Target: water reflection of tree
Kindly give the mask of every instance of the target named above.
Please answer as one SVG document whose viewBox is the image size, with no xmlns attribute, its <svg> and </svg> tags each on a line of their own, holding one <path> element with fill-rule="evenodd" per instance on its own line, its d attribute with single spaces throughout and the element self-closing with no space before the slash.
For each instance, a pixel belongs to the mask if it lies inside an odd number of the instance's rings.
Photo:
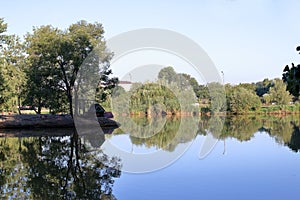
<svg viewBox="0 0 300 200">
<path fill-rule="evenodd" d="M 136 145 L 144 145 L 148 147 L 154 147 L 165 150 L 170 151 L 174 151 L 177 145 L 181 143 L 186 143 L 193 140 L 195 138 L 197 129 L 197 118 L 189 117 L 171 117 L 166 120 L 161 130 L 153 134 L 146 138 L 144 136 L 144 132 L 147 132 L 147 130 L 143 130 L 143 126 L 139 126 L 139 130 L 130 136 L 131 142 Z M 144 118 L 143 120 L 152 120 L 150 119 Z"/>
<path fill-rule="evenodd" d="M 1 199 L 29 199 L 29 193 L 28 195 L 29 188 L 22 187 L 26 184 L 26 173 L 23 169 L 27 166 L 23 163 L 19 161 L 22 159 L 20 157 L 20 152 L 22 148 L 21 142 L 20 138 L 0 138 L 0 194 Z"/>
<path fill-rule="evenodd" d="M 245 141 L 250 140 L 260 127 L 260 123 L 255 119 L 257 118 L 238 116 L 229 116 L 227 117 L 219 116 L 208 117 L 201 118 L 199 125 L 198 134 L 203 135 L 207 135 L 208 133 L 212 134 L 215 138 L 220 139 L 224 139 L 229 138 L 227 137 L 235 138 L 240 141 Z"/>
<path fill-rule="evenodd" d="M 299 117 L 297 116 L 287 116 L 283 117 L 275 116 L 229 116 L 225 118 L 225 122 L 223 128 L 221 123 L 222 118 L 219 116 L 201 118 L 199 125 L 199 129 L 198 134 L 205 135 L 209 133 L 213 134 L 214 137 L 219 139 L 234 138 L 240 141 L 246 141 L 251 140 L 256 132 L 265 132 L 275 139 L 276 142 L 282 145 L 286 145 L 291 149 L 296 152 L 298 152 L 300 148 Z"/>
<path fill-rule="evenodd" d="M 293 132 L 293 127 L 291 123 L 290 122 L 292 119 L 289 117 L 276 117 L 278 118 L 270 117 L 272 118 L 263 119 L 263 126 L 265 129 L 264 131 L 268 133 L 271 136 L 275 138 L 276 142 L 277 142 L 280 144 L 285 144 L 289 142 L 291 137 L 291 133 Z"/>
<path fill-rule="evenodd" d="M 263 126 L 266 127 L 264 130 L 266 132 L 272 137 L 274 137 L 277 143 L 288 146 L 291 149 L 296 152 L 300 149 L 300 145 L 299 122 L 299 117 L 297 116 L 288 116 L 284 117 L 268 118 L 263 120 Z"/>
<path fill-rule="evenodd" d="M 290 142 L 287 143 L 287 144 L 293 151 L 298 152 L 300 149 L 300 133 L 299 126 L 295 126 L 297 125 L 293 122 L 290 123 L 294 126 L 293 127 L 294 130 L 291 137 Z"/>
<path fill-rule="evenodd" d="M 8 180 L 1 181 L 4 187 L 14 189 L 19 192 L 18 197 L 24 190 L 29 192 L 30 198 L 37 199 L 115 199 L 112 194 L 112 188 L 115 178 L 120 176 L 121 172 L 120 160 L 116 158 L 110 158 L 103 154 L 100 150 L 92 152 L 88 152 L 84 144 L 82 144 L 80 139 L 76 133 L 71 137 L 44 137 L 28 139 L 23 139 L 22 145 L 23 147 L 20 152 L 7 151 L 6 155 L 16 154 L 21 160 L 12 165 L 14 169 L 17 165 L 21 165 L 18 170 L 23 181 L 21 185 L 17 185 Z M 2 164 L 1 169 L 7 170 L 11 168 L 8 164 Z M 3 195 L 8 195 L 13 196 L 5 191 Z M 9 177 L 10 172 L 3 177 Z"/>
<path fill-rule="evenodd" d="M 230 138 L 235 138 L 240 141 L 247 141 L 251 139 L 261 126 L 261 124 L 259 120 L 255 117 L 239 116 L 231 116 L 226 118 L 224 126 L 222 133 L 221 138 L 232 137 Z"/>
<path fill-rule="evenodd" d="M 202 135 L 212 134 L 215 138 L 224 140 L 227 138 L 234 138 L 242 142 L 251 140 L 257 132 L 265 132 L 275 139 L 276 142 L 282 145 L 285 145 L 295 151 L 299 150 L 300 142 L 299 130 L 300 120 L 298 116 L 287 116 L 283 117 L 275 116 L 257 116 L 238 115 L 234 116 L 221 117 L 223 116 L 201 117 L 200 119 L 191 117 L 175 118 L 167 119 L 163 128 L 156 134 L 149 135 L 149 137 L 145 137 L 145 133 L 148 132 L 148 127 L 140 126 L 135 129 L 129 129 L 136 132 L 130 136 L 131 142 L 136 145 L 144 145 L 148 147 L 154 147 L 170 151 L 174 150 L 178 144 L 188 142 L 194 139 L 195 135 L 195 132 Z M 147 118 L 141 118 L 139 124 L 148 124 L 150 123 Z M 113 134 L 120 134 L 121 128 Z"/>
</svg>

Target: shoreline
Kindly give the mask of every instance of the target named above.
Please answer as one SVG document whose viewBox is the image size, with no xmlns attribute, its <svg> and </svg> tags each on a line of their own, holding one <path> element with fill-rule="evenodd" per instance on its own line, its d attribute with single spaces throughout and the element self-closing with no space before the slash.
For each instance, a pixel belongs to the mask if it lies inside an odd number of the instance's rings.
<svg viewBox="0 0 300 200">
<path fill-rule="evenodd" d="M 70 115 L 62 115 L 40 114 L 23 114 L 21 115 L 0 115 L 0 129 L 23 129 L 46 128 L 74 128 L 79 125 L 84 127 L 96 124 L 98 124 L 94 122 L 97 121 L 101 128 L 117 128 L 121 125 L 119 123 L 113 120 L 103 117 L 99 117 L 91 119 L 86 118 L 82 117 L 76 117 L 77 122 L 75 125 L 74 120 Z"/>
</svg>

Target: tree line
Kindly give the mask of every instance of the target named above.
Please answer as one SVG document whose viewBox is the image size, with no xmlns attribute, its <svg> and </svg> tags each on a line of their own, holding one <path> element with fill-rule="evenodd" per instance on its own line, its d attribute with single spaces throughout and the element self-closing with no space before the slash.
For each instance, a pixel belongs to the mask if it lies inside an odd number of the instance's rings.
<svg viewBox="0 0 300 200">
<path fill-rule="evenodd" d="M 120 87 L 113 88 L 118 84 L 118 79 L 111 76 L 110 61 L 114 53 L 107 50 L 105 40 L 103 36 L 104 32 L 102 24 L 98 23 L 89 23 L 85 21 L 80 21 L 71 25 L 65 29 L 56 28 L 50 25 L 34 27 L 31 33 L 27 33 L 22 41 L 18 36 L 6 34 L 7 24 L 0 17 L 0 111 L 16 111 L 23 105 L 32 106 L 37 113 L 41 113 L 43 108 L 48 108 L 51 113 L 69 113 L 73 116 L 73 107 L 80 103 L 76 92 L 80 84 L 76 80 L 80 67 L 90 53 L 96 49 L 97 58 L 89 62 L 101 63 L 101 67 L 94 72 L 101 74 L 95 99 L 109 108 L 112 100 L 119 112 L 128 110 L 132 113 L 159 113 L 174 114 L 180 112 L 198 112 L 193 105 L 198 104 L 201 112 L 221 112 L 246 113 L 260 110 L 262 106 L 268 106 L 274 104 L 279 106 L 293 104 L 299 105 L 300 75 L 300 65 L 285 66 L 282 79 L 265 80 L 255 83 L 242 83 L 237 85 L 216 83 L 199 84 L 195 78 L 186 73 L 178 73 L 170 66 L 163 69 L 159 72 L 157 82 L 143 84 L 134 82 L 130 92 L 126 92 Z M 129 109 L 123 104 L 126 99 L 130 99 Z M 300 51 L 300 46 L 295 50 Z M 77 115 L 78 110 L 74 109 Z"/>
<path fill-rule="evenodd" d="M 188 74 L 182 73 L 176 73 L 173 67 L 169 66 L 162 69 L 159 73 L 156 82 L 143 83 L 134 83 L 131 87 L 130 91 L 126 92 L 122 87 L 116 87 L 112 93 L 113 95 L 114 107 L 120 107 L 116 111 L 120 113 L 125 113 L 129 110 L 131 114 L 139 113 L 146 114 L 157 114 L 162 113 L 169 114 L 173 114 L 185 112 L 202 112 L 206 113 L 210 112 L 227 112 L 239 114 L 255 112 L 263 112 L 267 107 L 270 111 L 277 110 L 289 109 L 290 112 L 299 111 L 299 94 L 290 92 L 287 81 L 277 78 L 272 80 L 268 79 L 254 83 L 243 83 L 235 85 L 215 82 L 205 84 L 199 84 L 195 78 Z M 130 99 L 129 107 L 122 107 L 124 100 Z M 184 99 L 184 104 L 180 103 L 180 99 Z M 222 96 L 223 92 L 227 95 Z M 286 76 L 286 71 L 283 76 Z"/>
</svg>

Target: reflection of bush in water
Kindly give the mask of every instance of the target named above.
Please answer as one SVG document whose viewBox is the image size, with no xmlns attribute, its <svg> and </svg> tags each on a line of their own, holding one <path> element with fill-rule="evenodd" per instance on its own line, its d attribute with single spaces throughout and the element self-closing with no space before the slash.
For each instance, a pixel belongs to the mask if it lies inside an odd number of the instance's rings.
<svg viewBox="0 0 300 200">
<path fill-rule="evenodd" d="M 300 138 L 299 127 L 300 123 L 299 116 L 260 116 L 244 116 L 241 115 L 237 116 L 230 116 L 226 117 L 224 126 L 222 130 L 222 134 L 218 137 L 218 133 L 220 130 L 220 117 L 216 116 L 211 118 L 201 118 L 199 125 L 199 134 L 206 135 L 208 131 L 213 133 L 214 137 L 221 139 L 224 139 L 229 137 L 234 138 L 240 141 L 248 141 L 253 137 L 256 132 L 266 132 L 272 137 L 274 137 L 276 142 L 282 145 L 290 146 L 288 147 L 297 152 L 300 148 Z M 209 121 L 212 120 L 212 122 Z"/>
<path fill-rule="evenodd" d="M 267 131 L 269 135 L 275 138 L 276 142 L 280 144 L 289 146 L 292 150 L 297 152 L 300 148 L 300 138 L 299 127 L 300 123 L 299 116 L 288 116 L 284 117 L 270 118 L 266 120 L 264 120 L 264 123 L 267 128 L 268 127 Z"/>
<path fill-rule="evenodd" d="M 126 132 L 130 133 L 130 135 L 139 138 L 148 138 L 153 136 L 159 132 L 160 132 L 163 127 L 165 123 L 166 119 L 165 117 L 155 117 L 151 118 L 141 117 L 135 117 L 133 116 L 129 119 L 133 121 L 131 122 L 127 121 L 127 124 L 125 120 L 124 122 L 120 128 L 121 129 Z"/>
<path fill-rule="evenodd" d="M 294 126 L 289 122 L 293 121 L 297 123 L 297 121 L 300 119 L 297 119 L 292 116 L 287 116 L 289 117 L 279 117 L 273 118 L 275 117 L 268 118 L 263 120 L 264 124 L 264 127 L 266 127 L 268 132 L 270 136 L 274 137 L 277 142 L 281 144 L 284 144 L 289 142 L 291 138 L 292 132 L 293 134 Z"/>
<path fill-rule="evenodd" d="M 167 118 L 166 122 L 162 129 L 159 132 L 152 136 L 148 138 L 141 138 L 132 136 L 130 137 L 133 144 L 138 145 L 144 145 L 148 147 L 155 147 L 158 149 L 163 149 L 169 151 L 174 151 L 177 145 L 181 143 L 186 143 L 194 139 L 197 129 L 197 118 L 187 117 L 180 118 L 174 117 L 172 118 Z"/>
<path fill-rule="evenodd" d="M 239 116 L 234 116 L 226 118 L 223 131 L 221 137 L 226 138 L 227 136 L 238 139 L 240 141 L 247 141 L 251 139 L 261 126 L 261 122 L 256 118 L 255 117 Z"/>
<path fill-rule="evenodd" d="M 222 139 L 230 137 L 238 139 L 239 141 L 243 141 L 250 140 L 251 138 L 254 134 L 260 127 L 260 122 L 258 121 L 254 118 L 245 116 L 246 117 L 240 116 L 232 116 L 226 117 L 218 116 L 215 116 L 211 117 L 207 117 L 201 118 L 201 120 L 199 124 L 199 131 L 198 131 L 200 135 L 207 135 L 208 132 L 212 134 L 215 138 Z"/>
<path fill-rule="evenodd" d="M 237 116 L 227 116 L 222 130 L 222 118 L 219 116 L 215 116 L 212 122 L 209 121 L 212 117 L 201 117 L 201 119 L 189 117 L 183 117 L 182 120 L 186 120 L 182 124 L 182 128 L 179 129 L 180 123 L 180 118 L 168 119 L 166 122 L 167 126 L 163 128 L 160 132 L 150 138 L 144 139 L 136 137 L 131 137 L 133 144 L 142 145 L 144 144 L 149 147 L 153 146 L 159 148 L 171 151 L 175 149 L 178 144 L 190 141 L 194 138 L 194 134 L 198 127 L 198 134 L 202 135 L 206 135 L 211 131 L 215 137 L 221 139 L 230 138 L 234 138 L 240 141 L 248 141 L 258 132 L 267 132 L 270 136 L 275 138 L 276 142 L 280 144 L 289 146 L 292 150 L 296 151 L 300 149 L 300 137 L 298 132 L 300 123 L 299 116 L 274 117 L 270 116 L 244 116 L 241 115 Z M 142 123 L 149 123 L 143 121 L 147 118 L 142 118 Z M 292 121 L 295 125 L 295 126 L 290 122 Z"/>
</svg>

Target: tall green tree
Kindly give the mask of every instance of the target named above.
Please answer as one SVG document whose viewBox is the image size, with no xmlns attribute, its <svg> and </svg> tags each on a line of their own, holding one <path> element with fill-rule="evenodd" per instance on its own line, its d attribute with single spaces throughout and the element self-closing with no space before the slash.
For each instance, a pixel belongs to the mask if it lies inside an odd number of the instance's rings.
<svg viewBox="0 0 300 200">
<path fill-rule="evenodd" d="M 295 66 L 293 62 L 291 67 L 290 68 L 287 64 L 285 68 L 284 68 L 282 80 L 287 84 L 287 90 L 293 95 L 298 98 L 300 94 L 300 65 Z"/>
<path fill-rule="evenodd" d="M 211 111 L 214 112 L 221 112 L 226 111 L 226 99 L 225 90 L 223 85 L 217 82 L 210 82 L 212 83 L 208 83 L 207 86 L 209 90 L 210 103 Z"/>
<path fill-rule="evenodd" d="M 287 85 L 287 89 L 291 94 L 297 98 L 299 97 L 300 93 L 300 65 L 295 66 L 293 62 L 291 67 L 290 68 L 287 64 L 285 67 L 283 71 L 283 74 L 282 79 Z M 300 55 L 300 47 L 299 45 L 296 49 L 297 52 L 298 50 Z"/>
<path fill-rule="evenodd" d="M 250 111 L 256 110 L 261 106 L 261 102 L 259 98 L 254 92 L 253 90 L 247 89 L 243 87 L 236 86 L 236 87 L 231 88 L 231 90 L 227 92 L 227 98 L 228 108 L 230 112 L 237 113 L 237 114 L 246 113 Z"/>
<path fill-rule="evenodd" d="M 79 21 L 65 30 L 61 30 L 48 26 L 44 26 L 34 29 L 33 34 L 28 34 L 26 39 L 28 46 L 29 59 L 31 60 L 31 67 L 28 74 L 33 74 L 29 81 L 29 87 L 33 89 L 34 93 L 38 90 L 43 91 L 35 101 L 39 102 L 39 98 L 47 100 L 50 94 L 51 103 L 54 100 L 52 95 L 61 96 L 61 92 L 63 92 L 68 103 L 68 111 L 73 116 L 73 100 L 74 90 L 76 95 L 76 82 L 77 76 L 81 66 L 90 53 L 94 50 L 97 55 L 96 59 L 90 59 L 90 61 L 98 64 L 101 63 L 103 67 L 98 67 L 98 71 L 94 73 L 102 73 L 99 82 L 106 87 L 113 85 L 117 81 L 108 77 L 111 73 L 109 62 L 112 56 L 112 54 L 107 51 L 103 36 L 104 32 L 102 25 L 103 24 L 97 23 L 92 24 L 85 21 Z M 47 102 L 40 105 L 46 106 Z M 35 81 L 36 78 L 43 81 Z M 109 83 L 113 80 L 113 84 Z"/>
<path fill-rule="evenodd" d="M 49 107 L 55 110 L 60 108 L 55 106 L 57 100 L 60 100 L 64 97 L 63 92 L 63 88 L 59 88 L 59 83 L 61 80 L 60 75 L 60 71 L 56 63 L 58 52 L 57 52 L 60 47 L 60 37 L 61 31 L 51 26 L 41 26 L 41 27 L 33 29 L 33 33 L 26 36 L 26 41 L 28 57 L 28 64 L 29 66 L 26 72 L 27 76 L 27 83 L 25 104 L 31 105 L 37 107 L 36 112 L 40 115 L 42 107 Z M 55 98 L 60 96 L 61 98 Z"/>
<path fill-rule="evenodd" d="M 5 36 L 3 33 L 5 33 L 7 29 L 7 24 L 5 23 L 3 18 L 0 18 L 0 106 L 2 107 L 4 103 L 5 103 L 7 99 L 7 95 L 5 94 L 5 90 L 7 86 L 7 81 L 5 80 L 4 69 L 5 64 L 5 59 L 4 55 L 3 50 L 5 43 L 4 44 Z"/>
<path fill-rule="evenodd" d="M 174 67 L 169 66 L 167 67 L 166 67 L 161 70 L 160 71 L 158 75 L 158 79 L 166 81 L 167 83 L 176 82 L 177 80 L 177 74 L 173 68 Z"/>
<path fill-rule="evenodd" d="M 24 73 L 25 61 L 25 51 L 24 46 L 19 37 L 15 35 L 11 35 L 3 34 L 6 30 L 7 25 L 0 19 L 0 32 L 3 32 L 0 36 L 0 106 L 1 110 L 6 110 L 15 111 L 20 104 L 21 92 L 24 85 L 25 77 Z"/>
<path fill-rule="evenodd" d="M 285 83 L 280 79 L 275 79 L 274 82 L 274 86 L 270 88 L 269 92 L 271 99 L 271 101 L 275 102 L 280 105 L 287 105 L 291 101 L 292 97 L 288 91 L 285 89 L 287 89 Z"/>
</svg>

